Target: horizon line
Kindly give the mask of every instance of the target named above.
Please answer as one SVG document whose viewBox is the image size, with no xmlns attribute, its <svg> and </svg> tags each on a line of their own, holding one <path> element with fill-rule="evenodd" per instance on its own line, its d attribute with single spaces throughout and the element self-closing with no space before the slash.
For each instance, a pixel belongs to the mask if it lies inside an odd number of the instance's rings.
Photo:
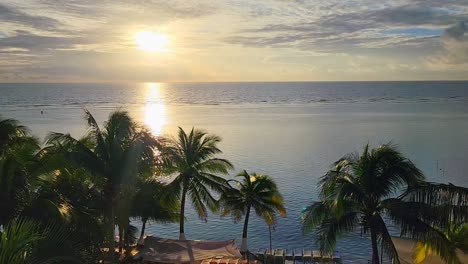
<svg viewBox="0 0 468 264">
<path fill-rule="evenodd" d="M 420 79 L 422 80 L 335 80 L 337 81 L 325 80 L 320 81 L 314 80 L 302 80 L 280 81 L 257 81 L 193 81 L 39 81 L 35 82 L 31 81 L 18 81 L 6 82 L 0 81 L 0 84 L 87 84 L 124 83 L 325 83 L 356 82 L 467 82 L 468 79 L 448 79 L 432 80 L 430 79 L 426 80 Z"/>
</svg>

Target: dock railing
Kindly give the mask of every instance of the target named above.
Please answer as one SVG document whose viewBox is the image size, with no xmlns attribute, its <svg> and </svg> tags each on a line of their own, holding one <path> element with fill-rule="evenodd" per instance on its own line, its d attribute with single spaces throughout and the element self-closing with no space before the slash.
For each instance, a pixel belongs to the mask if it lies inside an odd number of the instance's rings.
<svg viewBox="0 0 468 264">
<path fill-rule="evenodd" d="M 336 251 L 332 254 L 326 254 L 322 255 L 320 250 L 314 250 L 310 248 L 287 248 L 289 249 L 278 248 L 270 250 L 269 248 L 260 248 L 254 253 L 258 260 L 265 264 L 287 264 L 285 263 L 300 264 L 331 263 L 341 263 L 341 257 L 340 252 Z"/>
</svg>

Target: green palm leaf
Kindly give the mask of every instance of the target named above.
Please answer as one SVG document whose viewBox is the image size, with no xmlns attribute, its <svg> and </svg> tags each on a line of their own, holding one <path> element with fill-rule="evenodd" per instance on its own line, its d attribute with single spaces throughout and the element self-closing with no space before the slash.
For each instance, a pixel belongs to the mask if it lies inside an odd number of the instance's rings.
<svg viewBox="0 0 468 264">
<path fill-rule="evenodd" d="M 180 197 L 181 201 L 180 214 L 180 237 L 184 239 L 184 212 L 187 195 L 200 218 L 206 220 L 207 216 L 207 209 L 216 212 L 219 204 L 211 192 L 220 192 L 224 190 L 226 180 L 216 174 L 227 174 L 229 170 L 233 168 L 232 164 L 227 160 L 215 157 L 222 152 L 217 146 L 221 139 L 217 136 L 208 134 L 202 130 L 192 128 L 188 134 L 180 127 L 176 138 L 167 140 L 162 150 L 161 154 L 163 157 L 164 171 L 169 174 L 175 174 L 173 181 L 169 184 L 175 196 Z"/>
<path fill-rule="evenodd" d="M 236 177 L 242 177 L 242 181 L 231 180 L 227 183 L 231 184 L 226 187 L 221 196 L 220 201 L 222 209 L 220 213 L 224 216 L 231 215 L 234 221 L 236 222 L 240 221 L 243 215 L 245 215 L 243 234 L 243 240 L 241 248 L 241 251 L 247 251 L 247 236 L 248 224 L 251 210 L 254 210 L 257 216 L 264 220 L 269 225 L 273 225 L 276 221 L 276 213 L 280 214 L 282 216 L 286 216 L 286 210 L 284 206 L 283 198 L 278 189 L 277 185 L 271 177 L 264 175 L 254 173 L 250 174 L 244 170 L 239 173 Z M 235 186 L 231 186 L 233 182 Z"/>
<path fill-rule="evenodd" d="M 365 232 L 370 232 L 372 248 L 372 263 L 380 263 L 377 244 L 382 243 L 384 249 L 388 256 L 397 258 L 397 254 L 383 219 L 385 215 L 398 211 L 397 207 L 401 208 L 401 198 L 388 199 L 392 196 L 413 186 L 417 186 L 422 183 L 423 176 L 419 169 L 399 152 L 394 145 L 387 144 L 371 150 L 367 144 L 361 154 L 354 153 L 348 154 L 334 163 L 331 169 L 319 181 L 321 201 L 314 203 L 305 210 L 303 217 L 303 230 L 307 232 L 315 230 L 318 236 L 318 243 L 323 251 L 330 253 L 335 247 L 337 237 L 342 234 L 353 231 L 357 226 L 361 226 Z M 409 216 L 402 214 L 391 218 L 405 228 L 410 229 L 425 222 L 409 222 Z M 429 219 L 431 210 L 425 210 L 426 214 L 419 213 L 415 218 L 419 219 L 425 216 Z"/>
</svg>

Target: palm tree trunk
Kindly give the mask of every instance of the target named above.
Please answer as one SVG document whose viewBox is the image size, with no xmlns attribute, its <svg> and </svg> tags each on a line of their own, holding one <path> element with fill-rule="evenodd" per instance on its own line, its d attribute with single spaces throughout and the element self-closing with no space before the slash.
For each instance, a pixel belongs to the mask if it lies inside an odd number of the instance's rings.
<svg viewBox="0 0 468 264">
<path fill-rule="evenodd" d="M 111 262 L 111 263 L 115 263 L 115 227 L 114 206 L 112 201 L 111 203 L 108 215 L 109 229 L 108 233 L 109 245 L 109 253 L 110 257 L 109 258 Z"/>
<path fill-rule="evenodd" d="M 186 238 L 184 232 L 184 219 L 185 206 L 186 194 L 186 190 L 185 186 L 183 186 L 182 193 L 181 204 L 180 213 L 180 217 L 179 222 L 180 220 L 179 240 L 186 240 Z"/>
<path fill-rule="evenodd" d="M 146 224 L 147 220 L 147 218 L 142 218 L 142 226 L 140 236 L 138 243 L 142 242 L 144 237 Z"/>
<path fill-rule="evenodd" d="M 111 264 L 116 263 L 115 246 L 115 211 L 114 213 L 115 205 L 115 201 L 113 188 L 111 186 L 107 185 L 104 190 L 102 194 L 103 194 L 103 200 L 106 205 L 106 209 L 104 209 L 106 219 L 107 223 L 105 223 L 106 226 L 104 230 L 107 229 L 106 234 L 106 239 L 108 240 L 109 246 L 108 256 L 108 260 Z"/>
<path fill-rule="evenodd" d="M 245 219 L 243 229 L 242 242 L 240 251 L 243 253 L 248 251 L 247 239 L 248 227 L 250 212 L 251 208 L 249 205 L 246 212 Z"/>
<path fill-rule="evenodd" d="M 119 235 L 118 250 L 119 253 L 122 253 L 123 247 L 123 240 L 124 232 L 123 227 L 120 227 L 119 225 Z"/>
<path fill-rule="evenodd" d="M 377 235 L 375 230 L 371 228 L 371 234 L 372 252 L 372 264 L 378 264 L 380 263 L 379 258 L 378 246 L 377 241 Z"/>
</svg>

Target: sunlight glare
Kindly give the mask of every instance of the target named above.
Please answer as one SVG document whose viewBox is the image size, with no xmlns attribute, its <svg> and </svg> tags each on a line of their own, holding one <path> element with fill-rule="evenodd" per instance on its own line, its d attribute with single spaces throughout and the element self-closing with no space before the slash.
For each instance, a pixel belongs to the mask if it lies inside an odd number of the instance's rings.
<svg viewBox="0 0 468 264">
<path fill-rule="evenodd" d="M 167 52 L 168 50 L 169 41 L 167 37 L 165 35 L 149 31 L 143 31 L 136 34 L 135 41 L 139 48 L 146 51 L 155 52 Z"/>
<path fill-rule="evenodd" d="M 151 130 L 155 135 L 161 135 L 163 129 L 167 122 L 166 117 L 166 109 L 163 101 L 163 97 L 161 93 L 161 83 L 147 83 L 145 85 L 147 90 L 146 91 L 145 119 L 145 123 Z"/>
</svg>

